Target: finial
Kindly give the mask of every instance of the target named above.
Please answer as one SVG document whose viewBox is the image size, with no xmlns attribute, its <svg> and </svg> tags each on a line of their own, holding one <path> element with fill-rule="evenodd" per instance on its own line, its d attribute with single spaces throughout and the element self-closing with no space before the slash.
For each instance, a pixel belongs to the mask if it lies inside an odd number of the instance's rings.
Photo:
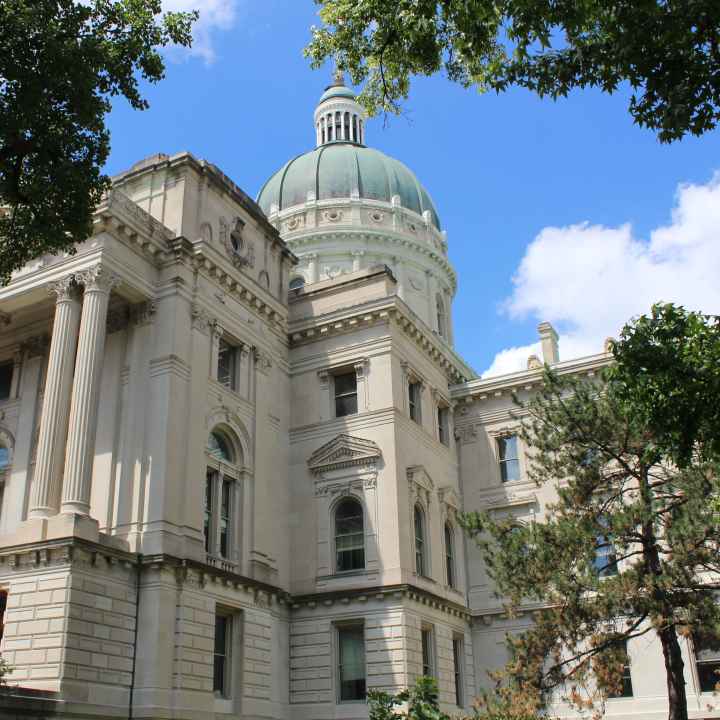
<svg viewBox="0 0 720 720">
<path fill-rule="evenodd" d="M 333 77 L 333 86 L 345 86 L 345 76 L 343 70 L 337 65 Z"/>
</svg>

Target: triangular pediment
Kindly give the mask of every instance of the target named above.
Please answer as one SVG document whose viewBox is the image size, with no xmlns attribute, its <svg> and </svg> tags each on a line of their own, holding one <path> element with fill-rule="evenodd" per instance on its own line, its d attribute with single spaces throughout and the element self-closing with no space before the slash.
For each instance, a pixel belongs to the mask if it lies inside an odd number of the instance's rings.
<svg viewBox="0 0 720 720">
<path fill-rule="evenodd" d="M 310 470 L 315 473 L 357 465 L 375 465 L 383 456 L 378 445 L 372 441 L 344 434 L 341 434 L 319 448 L 311 455 L 307 462 Z"/>
</svg>

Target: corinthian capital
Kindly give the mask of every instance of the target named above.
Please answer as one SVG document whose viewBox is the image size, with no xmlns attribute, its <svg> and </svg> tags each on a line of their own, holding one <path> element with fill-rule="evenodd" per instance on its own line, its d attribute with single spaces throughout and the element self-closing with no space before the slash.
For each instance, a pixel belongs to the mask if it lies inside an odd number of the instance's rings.
<svg viewBox="0 0 720 720">
<path fill-rule="evenodd" d="M 107 267 L 102 265 L 97 265 L 84 271 L 77 273 L 75 277 L 79 283 L 84 284 L 86 292 L 91 291 L 108 293 L 121 282 L 118 275 L 109 271 Z"/>
<path fill-rule="evenodd" d="M 77 299 L 79 296 L 79 288 L 74 274 L 70 274 L 60 279 L 52 282 L 47 285 L 48 293 L 56 296 L 57 301 L 60 302 Z"/>
</svg>

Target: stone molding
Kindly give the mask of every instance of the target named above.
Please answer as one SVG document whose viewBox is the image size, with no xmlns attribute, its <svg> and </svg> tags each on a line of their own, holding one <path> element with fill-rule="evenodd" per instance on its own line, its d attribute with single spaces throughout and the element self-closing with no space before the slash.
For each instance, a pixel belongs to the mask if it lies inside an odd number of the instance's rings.
<svg viewBox="0 0 720 720">
<path fill-rule="evenodd" d="M 358 466 L 365 466 L 376 469 L 382 459 L 382 453 L 378 445 L 372 441 L 344 434 L 339 434 L 332 440 L 326 443 L 316 450 L 307 460 L 308 467 L 312 474 L 318 476 L 326 472 Z"/>
</svg>

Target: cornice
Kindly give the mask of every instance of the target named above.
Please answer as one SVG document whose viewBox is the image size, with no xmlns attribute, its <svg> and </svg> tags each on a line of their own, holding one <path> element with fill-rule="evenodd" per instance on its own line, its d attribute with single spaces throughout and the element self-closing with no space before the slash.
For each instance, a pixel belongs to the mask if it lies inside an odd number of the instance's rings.
<svg viewBox="0 0 720 720">
<path fill-rule="evenodd" d="M 354 331 L 363 326 L 370 326 L 383 323 L 392 324 L 399 328 L 418 345 L 424 354 L 441 367 L 451 382 L 460 383 L 475 375 L 474 372 L 445 344 L 440 341 L 398 296 L 391 296 L 322 315 L 303 319 L 290 324 L 289 333 L 289 342 L 291 347 Z"/>
<path fill-rule="evenodd" d="M 366 602 L 372 599 L 383 601 L 393 601 L 408 599 L 444 612 L 450 615 L 467 621 L 471 620 L 471 612 L 469 608 L 408 583 L 394 585 L 367 587 L 343 590 L 338 590 L 292 596 L 292 610 L 313 609 L 320 605 L 327 607 L 337 604 L 346 605 L 352 602 Z"/>
<path fill-rule="evenodd" d="M 422 242 L 390 229 L 383 229 L 373 230 L 366 227 L 349 226 L 342 230 L 335 228 L 329 229 L 323 226 L 319 226 L 292 238 L 288 237 L 287 242 L 302 263 L 302 250 L 305 246 L 309 246 L 329 240 L 338 242 L 339 252 L 343 252 L 343 245 L 347 248 L 348 255 L 355 246 L 351 244 L 360 241 L 375 241 L 387 246 L 389 255 L 396 253 L 398 247 L 405 247 L 420 255 L 424 256 L 438 265 L 448 276 L 453 292 L 457 289 L 457 275 L 446 256 L 434 248 L 430 247 Z M 318 252 L 323 249 L 317 248 Z"/>
<path fill-rule="evenodd" d="M 492 397 L 496 398 L 522 390 L 532 391 L 542 387 L 543 368 L 540 367 L 514 373 L 486 378 L 478 378 L 458 384 L 450 388 L 451 398 L 456 401 L 471 402 L 475 400 L 485 400 Z M 552 369 L 560 375 L 585 375 L 592 378 L 612 362 L 612 354 L 604 353 L 565 361 L 553 365 Z"/>
</svg>

